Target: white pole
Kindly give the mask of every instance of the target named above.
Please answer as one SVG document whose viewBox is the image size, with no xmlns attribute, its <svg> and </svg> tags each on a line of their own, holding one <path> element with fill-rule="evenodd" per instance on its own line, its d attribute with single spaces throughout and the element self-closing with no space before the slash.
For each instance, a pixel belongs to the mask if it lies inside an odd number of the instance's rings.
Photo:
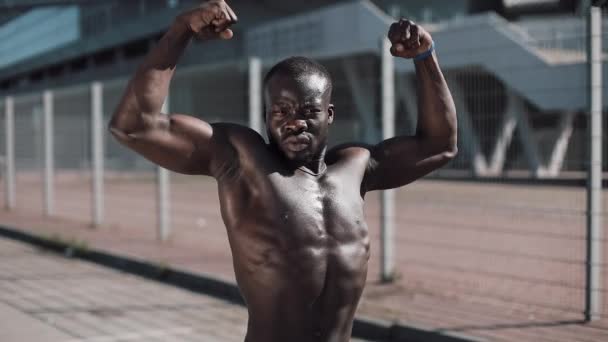
<svg viewBox="0 0 608 342">
<path fill-rule="evenodd" d="M 387 38 L 383 38 L 381 45 L 381 95 L 382 117 L 382 135 L 383 139 L 389 139 L 395 135 L 395 76 L 394 59 L 390 52 L 391 43 Z M 393 190 L 386 190 L 381 192 L 381 281 L 386 282 L 394 281 L 394 270 L 395 266 L 394 257 L 394 209 L 395 207 Z"/>
<path fill-rule="evenodd" d="M 52 91 L 48 90 L 43 92 L 43 102 L 44 124 L 43 132 L 44 140 L 43 139 L 44 148 L 44 214 L 51 217 L 54 213 L 54 157 L 53 114 L 53 95 Z"/>
<path fill-rule="evenodd" d="M 587 274 L 585 320 L 590 321 L 600 319 L 602 312 L 602 230 L 602 115 L 602 44 L 601 35 L 602 31 L 601 8 L 597 7 L 590 7 L 588 29 L 589 38 L 587 55 L 589 66 L 589 95 L 590 115 L 588 124 L 590 144 L 587 193 L 587 259 L 586 268 Z"/>
<path fill-rule="evenodd" d="M 99 226 L 103 223 L 104 209 L 104 162 L 103 135 L 104 129 L 103 122 L 103 84 L 100 82 L 93 82 L 91 86 L 91 144 L 92 148 L 91 152 L 92 160 L 92 223 L 95 228 Z"/>
<path fill-rule="evenodd" d="M 16 207 L 15 174 L 15 156 L 14 133 L 15 128 L 14 121 L 14 99 L 11 97 L 7 97 L 5 101 L 5 149 L 6 147 L 5 156 L 6 177 L 5 175 L 6 203 L 5 202 L 6 209 L 11 210 Z"/>
<path fill-rule="evenodd" d="M 249 75 L 248 79 L 249 81 L 249 127 L 262 134 L 262 83 L 262 64 L 260 58 L 254 57 L 249 58 L 249 69 L 248 67 Z"/>
<path fill-rule="evenodd" d="M 166 241 L 171 233 L 170 220 L 170 186 L 169 171 L 159 166 L 157 168 L 157 211 L 158 209 L 157 218 L 157 239 L 160 241 Z M 167 115 L 169 114 L 169 97 L 167 96 L 161 111 Z"/>
</svg>

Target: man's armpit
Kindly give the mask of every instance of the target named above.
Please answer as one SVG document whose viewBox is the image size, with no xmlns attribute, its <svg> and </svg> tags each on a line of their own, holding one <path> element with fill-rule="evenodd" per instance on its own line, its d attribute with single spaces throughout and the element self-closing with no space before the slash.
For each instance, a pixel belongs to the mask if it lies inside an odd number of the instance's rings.
<svg viewBox="0 0 608 342">
<path fill-rule="evenodd" d="M 379 164 L 377 160 L 373 157 L 373 153 L 370 152 L 370 155 L 367 161 L 364 175 L 362 180 L 361 187 L 361 194 L 363 195 L 367 192 L 374 190 L 374 180 L 375 172 L 377 169 Z"/>
<path fill-rule="evenodd" d="M 238 176 L 239 164 L 238 152 L 230 140 L 228 129 L 222 125 L 213 125 L 213 135 L 211 140 L 212 156 L 210 167 L 210 174 L 219 181 L 222 180 L 228 180 Z"/>
<path fill-rule="evenodd" d="M 238 157 L 236 157 L 237 152 L 235 148 L 231 146 L 227 148 L 235 152 L 228 152 L 227 154 L 232 154 L 234 153 L 235 157 L 221 157 L 213 164 L 217 164 L 214 168 L 213 172 L 213 176 L 219 181 L 227 181 L 229 182 L 235 180 L 239 177 L 240 171 L 240 165 Z"/>
</svg>

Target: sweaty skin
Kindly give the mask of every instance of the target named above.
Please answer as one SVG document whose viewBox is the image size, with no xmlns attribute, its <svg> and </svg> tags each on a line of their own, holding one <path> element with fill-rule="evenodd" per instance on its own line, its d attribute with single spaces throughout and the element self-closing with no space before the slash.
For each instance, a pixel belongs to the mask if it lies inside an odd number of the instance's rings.
<svg viewBox="0 0 608 342">
<path fill-rule="evenodd" d="M 198 8 L 181 14 L 134 74 L 110 123 L 110 130 L 120 142 L 161 166 L 179 173 L 209 175 L 217 180 L 222 214 L 231 247 L 236 278 L 250 313 L 245 342 L 321 341 L 344 342 L 350 339 L 354 314 L 365 283 L 370 244 L 363 212 L 364 195 L 368 191 L 393 188 L 407 184 L 448 162 L 456 153 L 456 119 L 453 101 L 434 55 L 416 63 L 419 117 L 416 135 L 396 137 L 375 145 L 351 144 L 339 146 L 327 151 L 326 140 L 334 115 L 329 80 L 314 72 L 295 76 L 280 72 L 269 79 L 264 92 L 268 143 L 256 132 L 246 127 L 230 124 L 209 124 L 197 118 L 181 114 L 164 115 L 160 113 L 177 61 L 193 37 L 230 39 L 234 33 L 228 27 L 237 21 L 236 16 L 226 3 L 218 0 L 205 3 Z M 391 51 L 397 57 L 410 58 L 429 49 L 431 36 L 412 22 L 402 20 L 390 27 L 389 38 L 393 44 Z"/>
</svg>

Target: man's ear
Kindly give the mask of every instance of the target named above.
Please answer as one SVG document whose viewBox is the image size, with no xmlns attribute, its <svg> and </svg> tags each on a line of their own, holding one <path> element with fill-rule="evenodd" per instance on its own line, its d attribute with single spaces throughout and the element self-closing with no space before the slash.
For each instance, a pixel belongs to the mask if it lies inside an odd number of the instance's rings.
<svg viewBox="0 0 608 342">
<path fill-rule="evenodd" d="M 335 108 L 333 104 L 329 104 L 328 109 L 328 122 L 330 125 L 333 121 L 334 120 Z"/>
</svg>

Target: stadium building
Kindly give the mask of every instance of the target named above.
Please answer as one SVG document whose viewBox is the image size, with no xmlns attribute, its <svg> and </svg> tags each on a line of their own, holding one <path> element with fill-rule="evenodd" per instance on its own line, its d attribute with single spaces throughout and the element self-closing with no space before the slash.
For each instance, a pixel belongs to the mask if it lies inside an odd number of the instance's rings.
<svg viewBox="0 0 608 342">
<path fill-rule="evenodd" d="M 193 44 L 182 58 L 171 87 L 169 105 L 171 111 L 195 115 L 210 121 L 229 121 L 260 126 L 261 118 L 249 117 L 252 100 L 251 74 L 258 64 L 265 70 L 282 58 L 293 55 L 314 57 L 328 67 L 334 78 L 336 121 L 332 129 L 332 143 L 356 140 L 375 142 L 381 140 L 381 42 L 394 18 L 404 16 L 422 24 L 434 36 L 440 61 L 454 96 L 459 116 L 459 155 L 449 166 L 437 173 L 437 177 L 580 178 L 587 165 L 587 118 L 588 96 L 584 0 L 430 0 L 324 1 L 234 0 L 228 2 L 239 17 L 233 40 Z M 193 1 L 166 0 L 102 1 L 93 0 L 67 1 L 23 0 L 0 2 L 0 112 L 9 96 L 14 98 L 17 166 L 21 170 L 39 165 L 42 154 L 41 116 L 46 99 L 52 99 L 54 109 L 56 166 L 65 169 L 89 168 L 91 84 L 101 85 L 104 117 L 107 122 L 129 77 L 178 13 L 197 4 Z M 396 133 L 412 133 L 416 123 L 416 101 L 413 62 L 401 60 L 395 62 Z M 107 167 L 119 170 L 147 169 L 153 167 L 106 136 L 105 149 Z M 608 103 L 608 91 L 603 88 L 604 103 Z"/>
</svg>

